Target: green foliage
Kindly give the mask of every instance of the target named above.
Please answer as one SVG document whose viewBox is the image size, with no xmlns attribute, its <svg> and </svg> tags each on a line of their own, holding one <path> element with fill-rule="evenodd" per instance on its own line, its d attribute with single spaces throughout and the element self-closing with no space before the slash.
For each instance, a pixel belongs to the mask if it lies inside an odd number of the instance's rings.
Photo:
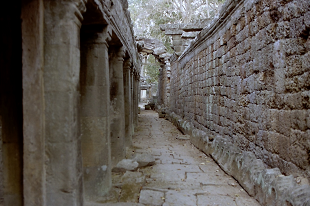
<svg viewBox="0 0 310 206">
<path fill-rule="evenodd" d="M 160 29 L 160 24 L 190 23 L 196 22 L 200 20 L 213 18 L 218 12 L 221 5 L 225 0 L 128 0 L 129 5 L 129 9 L 131 13 L 131 17 L 134 25 L 135 35 L 144 37 L 149 38 L 155 38 L 161 40 L 166 47 L 169 53 L 173 53 L 173 49 L 171 48 L 172 42 L 171 37 L 165 35 Z M 154 83 L 158 81 L 158 77 L 160 66 L 156 61 L 154 57 L 150 56 L 148 59 L 149 64 L 145 65 L 146 75 L 148 76 L 147 83 Z"/>
<path fill-rule="evenodd" d="M 151 1 L 147 0 L 129 0 L 129 8 L 134 25 L 135 33 L 139 36 L 143 36 L 149 38 L 156 38 L 162 40 L 165 44 L 169 45 L 171 41 L 165 37 L 162 31 L 160 31 L 159 26 L 161 24 L 184 23 L 188 23 L 210 18 L 214 17 L 218 12 L 221 5 L 225 0 L 155 0 Z"/>
<path fill-rule="evenodd" d="M 158 78 L 160 66 L 160 64 L 158 63 L 153 55 L 149 55 L 148 58 L 148 62 L 146 66 L 145 64 L 145 72 L 147 77 L 146 81 L 148 82 L 146 83 L 154 83 L 158 82 Z"/>
</svg>

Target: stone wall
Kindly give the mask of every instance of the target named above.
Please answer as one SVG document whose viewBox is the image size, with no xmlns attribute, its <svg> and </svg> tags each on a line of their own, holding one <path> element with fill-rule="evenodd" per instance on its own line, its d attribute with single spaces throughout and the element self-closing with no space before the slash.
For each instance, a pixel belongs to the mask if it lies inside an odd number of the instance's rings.
<svg viewBox="0 0 310 206">
<path fill-rule="evenodd" d="M 0 205 L 8 206 L 57 205 L 84 205 L 84 202 L 95 202 L 107 194 L 111 186 L 111 170 L 118 160 L 125 158 L 125 149 L 131 146 L 131 138 L 137 124 L 138 102 L 138 86 L 141 61 L 139 57 L 128 10 L 127 0 L 99 0 L 22 0 L 19 4 L 5 1 L 0 9 L 0 21 L 7 30 L 0 34 L 0 117 Z"/>
<path fill-rule="evenodd" d="M 202 31 L 180 57 L 172 62 L 171 77 L 171 85 L 170 110 L 189 123 L 195 128 L 203 131 L 210 137 L 220 136 L 242 151 L 251 151 L 269 167 L 278 167 L 283 174 L 310 178 L 310 54 L 310 0 L 246 0 L 238 1 L 228 0 L 224 5 L 218 18 Z"/>
</svg>

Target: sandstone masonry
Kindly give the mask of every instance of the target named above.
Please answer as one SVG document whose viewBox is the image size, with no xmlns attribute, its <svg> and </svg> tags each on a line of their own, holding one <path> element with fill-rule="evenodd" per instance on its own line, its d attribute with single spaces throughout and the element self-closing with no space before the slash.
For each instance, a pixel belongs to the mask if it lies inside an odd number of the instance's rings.
<svg viewBox="0 0 310 206">
<path fill-rule="evenodd" d="M 130 147 L 132 134 L 137 123 L 139 74 L 141 62 L 134 37 L 127 2 L 123 0 L 104 1 L 100 0 L 23 0 L 16 2 L 4 1 L 0 9 L 0 21 L 7 31 L 0 33 L 0 145 L 0 205 L 11 206 L 26 205 L 24 206 L 43 205 L 56 206 L 82 205 L 87 201 L 97 201 L 108 192 L 111 186 L 111 171 L 118 161 L 124 158 L 126 147 Z"/>
<path fill-rule="evenodd" d="M 179 57 L 174 55 L 171 59 L 171 75 L 170 102 L 167 106 L 170 112 L 170 119 L 186 133 L 192 135 L 192 142 L 197 146 L 208 153 L 224 165 L 228 160 L 233 164 L 237 161 L 232 154 L 242 154 L 248 151 L 252 154 L 250 162 L 257 158 L 263 161 L 255 168 L 261 168 L 256 175 L 262 174 L 264 168 L 280 168 L 275 174 L 291 175 L 296 180 L 301 177 L 310 180 L 310 84 L 310 39 L 309 35 L 310 27 L 310 2 L 306 0 L 283 1 L 279 0 L 247 0 L 237 1 L 229 0 L 224 5 L 219 16 L 208 27 L 204 28 Z M 301 200 L 287 200 L 290 204 L 297 205 L 307 204 Z M 254 178 L 263 187 L 263 191 L 267 192 L 265 186 L 264 179 Z M 227 169 L 231 174 L 236 175 L 242 171 Z M 297 189 L 304 192 L 304 197 L 309 197 L 308 189 Z M 265 199 L 260 201 L 262 204 L 273 205 L 277 203 L 267 203 Z M 249 184 L 255 185 L 253 181 Z M 260 192 L 256 191 L 253 195 Z"/>
</svg>

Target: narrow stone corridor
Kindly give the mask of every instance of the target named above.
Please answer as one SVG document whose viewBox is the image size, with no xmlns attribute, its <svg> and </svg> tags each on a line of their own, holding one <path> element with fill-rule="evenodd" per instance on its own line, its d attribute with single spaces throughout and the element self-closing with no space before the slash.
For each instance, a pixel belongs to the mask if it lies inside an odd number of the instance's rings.
<svg viewBox="0 0 310 206">
<path fill-rule="evenodd" d="M 89 203 L 88 206 L 113 205 L 144 205 L 183 206 L 187 205 L 194 206 L 206 206 L 210 205 L 227 206 L 250 206 L 260 205 L 257 201 L 250 197 L 234 179 L 222 171 L 212 158 L 208 157 L 193 146 L 188 139 L 187 135 L 183 135 L 179 130 L 168 121 L 162 118 L 158 118 L 158 114 L 151 110 L 142 110 L 139 116 L 139 125 L 133 139 L 133 150 L 127 152 L 128 158 L 135 153 L 147 153 L 152 154 L 155 158 L 155 165 L 142 168 L 135 171 L 128 171 L 125 173 L 113 173 L 113 187 L 112 191 L 107 199 L 99 201 L 105 204 L 93 204 Z"/>
</svg>

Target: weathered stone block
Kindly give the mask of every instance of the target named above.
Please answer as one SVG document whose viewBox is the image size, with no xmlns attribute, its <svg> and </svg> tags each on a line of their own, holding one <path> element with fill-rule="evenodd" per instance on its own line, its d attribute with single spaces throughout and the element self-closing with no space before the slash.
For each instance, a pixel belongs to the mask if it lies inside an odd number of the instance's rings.
<svg viewBox="0 0 310 206">
<path fill-rule="evenodd" d="M 141 167 L 150 166 L 155 164 L 155 159 L 151 154 L 145 153 L 137 153 L 139 154 L 135 154 L 132 158 L 132 160 L 138 162 L 139 166 L 138 165 L 139 169 Z"/>
<path fill-rule="evenodd" d="M 289 20 L 300 16 L 303 8 L 300 8 L 298 4 L 297 5 L 297 1 L 294 1 L 290 2 L 284 5 L 284 6 L 279 8 L 279 11 L 282 13 L 284 21 L 285 20 Z"/>
<path fill-rule="evenodd" d="M 273 22 L 271 18 L 271 15 L 269 11 L 267 11 L 258 16 L 257 20 L 258 24 L 258 26 L 259 30 L 260 30 L 266 27 Z"/>
<path fill-rule="evenodd" d="M 139 163 L 132 159 L 124 159 L 122 160 L 118 163 L 117 164 L 112 170 L 112 172 L 120 172 L 133 171 L 137 169 L 139 165 Z"/>
<path fill-rule="evenodd" d="M 290 23 L 288 21 L 284 21 L 282 22 L 278 22 L 277 24 L 276 33 L 275 35 L 276 39 L 283 39 L 289 37 L 290 33 Z"/>
<path fill-rule="evenodd" d="M 310 68 L 310 51 L 309 51 L 301 57 L 302 67 L 302 71 L 308 71 Z"/>
<path fill-rule="evenodd" d="M 302 15 L 301 17 L 292 19 L 290 21 L 290 36 L 292 37 L 296 37 L 307 36 L 306 24 L 305 26 L 304 22 L 304 18 Z"/>
</svg>

